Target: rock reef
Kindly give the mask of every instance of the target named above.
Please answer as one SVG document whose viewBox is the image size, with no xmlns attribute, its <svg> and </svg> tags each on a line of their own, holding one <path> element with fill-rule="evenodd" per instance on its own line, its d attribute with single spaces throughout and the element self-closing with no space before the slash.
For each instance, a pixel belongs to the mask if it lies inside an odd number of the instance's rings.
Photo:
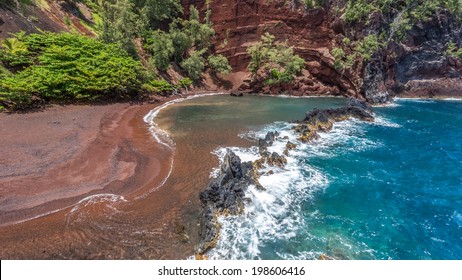
<svg viewBox="0 0 462 280">
<path fill-rule="evenodd" d="M 245 196 L 245 191 L 249 185 L 255 184 L 259 184 L 255 175 L 252 162 L 246 162 L 242 163 L 241 160 L 235 153 L 228 149 L 226 154 L 218 176 L 210 181 L 208 185 L 204 191 L 200 193 L 200 198 L 202 205 L 202 211 L 200 219 L 200 231 L 199 229 L 200 242 L 196 250 L 197 254 L 202 255 L 215 246 L 219 236 L 219 231 L 220 227 L 217 219 L 221 215 L 236 215 L 242 212 L 244 208 Z"/>
<path fill-rule="evenodd" d="M 373 122 L 374 118 L 371 107 L 366 102 L 355 99 L 350 99 L 348 104 L 344 107 L 332 109 L 326 109 L 322 110 L 316 109 L 307 113 L 305 118 L 292 128 L 299 134 L 299 141 L 303 142 L 307 142 L 319 138 L 318 132 L 326 132 L 331 130 L 335 122 L 347 120 L 353 118 L 360 119 L 358 120 Z"/>
<path fill-rule="evenodd" d="M 258 178 L 262 175 L 259 171 L 266 166 L 283 168 L 286 164 L 289 151 L 294 149 L 298 146 L 288 140 L 283 155 L 267 150 L 279 138 L 279 132 L 274 132 L 268 132 L 264 138 L 258 140 L 258 146 L 260 158 L 252 162 L 243 162 L 235 153 L 228 149 L 225 156 L 218 176 L 210 181 L 204 191 L 200 193 L 200 199 L 202 206 L 202 211 L 199 218 L 199 243 L 196 249 L 196 258 L 202 259 L 209 250 L 215 247 L 220 235 L 220 225 L 218 219 L 220 215 L 238 215 L 243 213 L 244 205 L 246 201 L 245 192 L 250 185 L 254 185 L 260 192 L 266 189 L 260 185 Z M 320 110 L 316 109 L 306 113 L 305 119 L 296 123 L 294 130 L 300 134 L 299 141 L 307 142 L 317 137 L 319 131 L 328 131 L 332 129 L 334 123 L 352 118 L 367 121 L 374 121 L 372 109 L 366 102 L 355 99 L 350 99 L 348 105 L 340 108 Z M 265 174 L 272 174 L 272 169 Z"/>
</svg>

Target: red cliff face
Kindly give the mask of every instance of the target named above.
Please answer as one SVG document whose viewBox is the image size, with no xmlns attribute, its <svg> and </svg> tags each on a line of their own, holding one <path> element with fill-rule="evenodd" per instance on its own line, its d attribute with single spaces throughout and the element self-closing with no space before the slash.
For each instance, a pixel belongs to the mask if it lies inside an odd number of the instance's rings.
<svg viewBox="0 0 462 280">
<path fill-rule="evenodd" d="M 217 35 L 214 43 L 215 51 L 227 56 L 234 71 L 245 73 L 250 58 L 246 52 L 247 47 L 260 40 L 261 35 L 267 31 L 275 36 L 278 41 L 287 41 L 289 46 L 294 46 L 295 52 L 306 60 L 306 72 L 291 85 L 268 88 L 260 84 L 242 84 L 241 90 L 251 89 L 264 93 L 278 93 L 283 92 L 296 95 L 321 95 L 325 94 L 354 96 L 366 99 L 372 103 L 386 102 L 390 96 L 405 95 L 425 97 L 450 96 L 462 96 L 462 69 L 460 61 L 448 58 L 445 52 L 448 42 L 455 42 L 459 47 L 462 43 L 460 23 L 450 15 L 445 14 L 444 10 L 426 22 L 415 24 L 408 33 L 406 41 L 391 45 L 374 54 L 372 61 L 357 61 L 354 68 L 343 72 L 333 67 L 334 60 L 330 53 L 333 48 L 340 45 L 346 35 L 359 39 L 370 33 L 379 34 L 383 27 L 391 23 L 382 17 L 366 25 L 363 23 L 347 26 L 338 15 L 334 16 L 334 11 L 341 11 L 346 1 L 331 1 L 331 9 L 312 9 L 307 11 L 302 4 L 296 4 L 304 1 L 272 0 L 214 0 L 210 2 L 211 12 L 211 20 Z M 204 15 L 206 8 L 206 0 L 182 0 L 186 17 L 190 6 L 195 5 Z"/>
<path fill-rule="evenodd" d="M 235 71 L 247 71 L 247 66 L 249 62 L 249 57 L 246 52 L 247 47 L 259 41 L 262 34 L 268 32 L 275 36 L 278 41 L 287 41 L 289 45 L 294 47 L 296 53 L 305 59 L 307 71 L 304 78 L 296 81 L 295 87 L 290 88 L 288 93 L 316 95 L 329 94 L 333 95 L 344 94 L 355 95 L 354 88 L 350 81 L 342 76 L 333 66 L 333 59 L 329 52 L 333 45 L 335 35 L 328 18 L 327 10 L 321 9 L 315 9 L 308 11 L 297 1 L 271 0 L 212 0 L 211 5 L 211 20 L 217 35 L 214 43 L 215 51 L 226 56 Z M 190 6 L 194 4 L 204 15 L 205 9 L 205 0 L 182 0 L 186 17 Z"/>
</svg>

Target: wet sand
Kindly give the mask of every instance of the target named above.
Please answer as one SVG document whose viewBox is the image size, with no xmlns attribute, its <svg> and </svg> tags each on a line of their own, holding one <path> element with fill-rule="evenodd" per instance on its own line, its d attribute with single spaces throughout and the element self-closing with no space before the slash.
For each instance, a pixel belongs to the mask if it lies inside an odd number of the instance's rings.
<svg viewBox="0 0 462 280">
<path fill-rule="evenodd" d="M 0 259 L 96 259 L 183 258 L 193 252 L 194 242 L 185 232 L 183 213 L 189 203 L 167 186 L 159 188 L 171 170 L 173 150 L 155 142 L 143 117 L 157 105 L 114 104 L 101 106 L 73 106 L 48 108 L 42 112 L 23 114 L 0 114 L 0 132 L 2 136 L 2 148 L 0 152 Z"/>
</svg>

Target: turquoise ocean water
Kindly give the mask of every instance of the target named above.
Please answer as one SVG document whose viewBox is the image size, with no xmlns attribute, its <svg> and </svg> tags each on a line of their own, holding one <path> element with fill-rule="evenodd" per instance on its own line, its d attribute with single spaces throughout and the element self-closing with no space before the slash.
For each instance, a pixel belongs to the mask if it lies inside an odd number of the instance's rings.
<svg viewBox="0 0 462 280">
<path fill-rule="evenodd" d="M 263 175 L 259 181 L 267 190 L 262 192 L 250 186 L 246 194 L 249 199 L 243 215 L 221 218 L 222 234 L 217 246 L 210 254 L 210 258 L 223 259 L 317 259 L 321 254 L 340 259 L 462 259 L 462 101 L 436 101 L 398 100 L 391 106 L 374 108 L 377 119 L 374 124 L 353 120 L 337 123 L 331 132 L 322 134 L 320 139 L 310 144 L 299 143 L 291 129 L 290 119 L 303 118 L 305 111 L 314 107 L 341 106 L 345 100 L 316 98 L 296 99 L 248 97 L 241 100 L 221 96 L 187 101 L 172 111 L 175 119 L 182 122 L 173 125 L 171 129 L 181 130 L 181 126 L 188 127 L 199 133 L 212 127 L 216 130 L 225 126 L 188 123 L 181 113 L 186 111 L 190 120 L 213 111 L 214 103 L 220 104 L 216 114 L 225 114 L 220 118 L 209 116 L 225 123 L 229 114 L 236 129 L 231 132 L 251 141 L 263 136 L 269 131 L 279 130 L 281 137 L 270 149 L 281 154 L 288 140 L 298 145 L 296 149 L 290 152 L 287 165 L 283 168 L 266 168 L 263 172 L 271 170 L 275 173 Z M 235 147 L 230 147 L 245 160 L 257 159 L 256 147 Z M 222 157 L 227 146 L 218 146 L 214 151 L 218 158 Z M 260 106 L 258 111 L 252 115 L 246 107 Z M 239 102 L 245 102 L 246 106 L 238 106 Z"/>
</svg>

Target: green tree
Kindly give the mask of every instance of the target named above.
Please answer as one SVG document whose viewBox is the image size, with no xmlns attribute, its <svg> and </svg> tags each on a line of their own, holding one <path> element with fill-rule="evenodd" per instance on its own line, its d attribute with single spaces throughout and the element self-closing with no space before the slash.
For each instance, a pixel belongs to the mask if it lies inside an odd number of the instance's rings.
<svg viewBox="0 0 462 280">
<path fill-rule="evenodd" d="M 210 66 L 215 72 L 223 74 L 229 74 L 232 70 L 231 66 L 230 66 L 228 61 L 227 58 L 222 55 L 212 55 L 208 57 L 208 61 Z"/>
<path fill-rule="evenodd" d="M 190 16 L 188 20 L 176 19 L 170 24 L 170 36 L 173 42 L 175 51 L 174 52 L 175 62 L 180 63 L 187 55 L 188 51 L 192 50 L 199 51 L 205 49 L 209 49 L 211 45 L 212 39 L 215 33 L 210 23 L 201 23 L 198 10 L 192 5 L 190 8 Z"/>
<path fill-rule="evenodd" d="M 100 32 L 100 39 L 107 43 L 114 43 L 118 44 L 132 55 L 136 54 L 133 38 L 140 32 L 139 26 L 142 25 L 138 15 L 133 10 L 134 4 L 129 0 L 98 0 L 101 8 L 100 14 L 101 16 L 101 24 L 98 28 Z"/>
<path fill-rule="evenodd" d="M 266 32 L 261 38 L 261 41 L 247 49 L 247 51 L 250 56 L 250 62 L 247 68 L 250 70 L 254 77 L 261 77 L 266 78 L 268 83 L 284 83 L 292 81 L 295 75 L 299 74 L 303 69 L 305 62 L 300 56 L 294 54 L 294 50 L 285 43 L 276 44 L 274 36 Z"/>
<path fill-rule="evenodd" d="M 133 2 L 139 15 L 143 17 L 145 22 L 147 23 L 149 29 L 156 29 L 160 27 L 163 22 L 170 21 L 178 16 L 182 14 L 182 8 L 180 0 L 133 0 Z"/>
<path fill-rule="evenodd" d="M 181 67 L 187 72 L 189 77 L 194 80 L 199 80 L 205 68 L 205 59 L 203 58 L 204 50 L 200 51 L 193 51 L 190 56 L 181 63 Z"/>
<path fill-rule="evenodd" d="M 168 69 L 170 65 L 170 62 L 175 51 L 173 42 L 171 38 L 170 34 L 160 30 L 156 30 L 149 33 L 150 34 L 144 38 L 146 42 L 144 46 L 145 48 L 151 56 L 154 66 L 159 69 L 164 71 Z"/>
<path fill-rule="evenodd" d="M 372 55 L 378 51 L 380 46 L 377 35 L 373 34 L 371 34 L 367 36 L 362 40 L 358 42 L 356 48 L 355 46 L 355 51 L 362 56 L 362 58 L 366 60 L 367 61 L 371 59 Z"/>
</svg>

